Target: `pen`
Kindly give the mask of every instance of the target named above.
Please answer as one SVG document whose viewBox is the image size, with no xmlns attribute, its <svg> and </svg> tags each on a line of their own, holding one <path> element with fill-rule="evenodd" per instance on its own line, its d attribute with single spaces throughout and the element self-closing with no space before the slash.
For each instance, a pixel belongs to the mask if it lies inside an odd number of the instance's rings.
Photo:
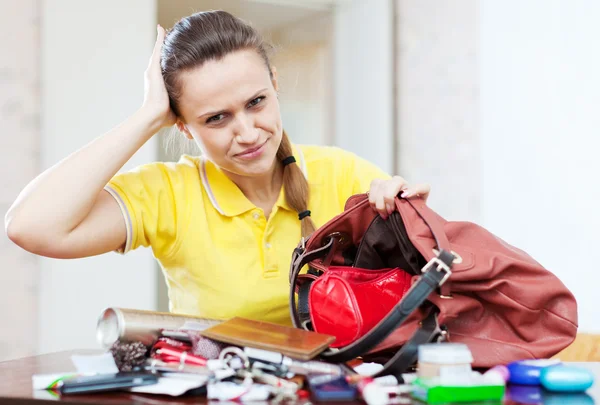
<svg viewBox="0 0 600 405">
<path fill-rule="evenodd" d="M 297 374 L 305 375 L 310 374 L 329 374 L 342 375 L 343 371 L 341 367 L 337 365 L 318 361 L 301 361 L 293 359 L 276 352 L 272 352 L 260 349 L 246 347 L 244 350 L 245 354 L 251 359 L 279 365 L 286 367 L 288 371 Z"/>
</svg>

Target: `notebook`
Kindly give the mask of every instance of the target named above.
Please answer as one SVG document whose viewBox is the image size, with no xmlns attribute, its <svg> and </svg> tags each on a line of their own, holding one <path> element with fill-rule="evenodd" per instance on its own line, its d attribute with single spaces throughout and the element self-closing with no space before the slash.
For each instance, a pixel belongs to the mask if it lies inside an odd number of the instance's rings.
<svg viewBox="0 0 600 405">
<path fill-rule="evenodd" d="M 240 317 L 236 317 L 199 332 L 202 336 L 218 341 L 238 346 L 255 348 L 277 352 L 294 359 L 303 360 L 308 360 L 312 359 L 325 350 L 335 341 L 335 337 L 305 330 L 266 322 L 252 320 Z"/>
</svg>

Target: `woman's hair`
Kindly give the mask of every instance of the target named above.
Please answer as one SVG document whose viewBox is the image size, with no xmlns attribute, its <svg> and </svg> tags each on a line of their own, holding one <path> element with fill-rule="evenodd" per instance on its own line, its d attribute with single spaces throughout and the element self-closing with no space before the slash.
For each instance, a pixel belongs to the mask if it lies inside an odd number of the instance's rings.
<svg viewBox="0 0 600 405">
<path fill-rule="evenodd" d="M 251 49 L 255 50 L 262 58 L 269 73 L 272 78 L 272 71 L 269 59 L 269 52 L 272 48 L 252 26 L 224 11 L 208 11 L 193 14 L 180 20 L 167 34 L 163 47 L 161 58 L 161 65 L 167 91 L 169 95 L 171 108 L 177 116 L 180 116 L 178 102 L 181 92 L 178 73 L 202 66 L 206 61 L 219 60 L 232 52 Z M 284 165 L 283 172 L 283 185 L 287 204 L 298 213 L 302 213 L 307 210 L 309 195 L 309 189 L 307 181 L 297 163 Z M 292 145 L 284 130 L 282 138 L 276 157 L 280 162 L 293 154 Z M 315 226 L 309 215 L 301 219 L 301 228 L 302 236 L 307 236 L 315 230 Z"/>
</svg>

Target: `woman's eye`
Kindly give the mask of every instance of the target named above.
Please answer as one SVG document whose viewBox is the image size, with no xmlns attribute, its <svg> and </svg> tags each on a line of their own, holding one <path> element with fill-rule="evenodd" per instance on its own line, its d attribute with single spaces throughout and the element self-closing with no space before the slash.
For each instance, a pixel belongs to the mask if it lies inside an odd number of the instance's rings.
<svg viewBox="0 0 600 405">
<path fill-rule="evenodd" d="M 206 122 L 208 123 L 221 121 L 226 116 L 223 114 L 220 114 L 213 116 L 209 118 Z"/>
<path fill-rule="evenodd" d="M 258 104 L 266 98 L 264 96 L 260 96 L 250 101 L 251 102 L 247 105 L 250 107 L 256 106 Z"/>
</svg>

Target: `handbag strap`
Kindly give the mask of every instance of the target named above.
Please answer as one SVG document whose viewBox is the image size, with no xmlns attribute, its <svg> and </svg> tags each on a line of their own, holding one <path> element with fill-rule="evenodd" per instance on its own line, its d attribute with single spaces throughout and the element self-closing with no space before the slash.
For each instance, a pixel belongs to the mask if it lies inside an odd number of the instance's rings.
<svg viewBox="0 0 600 405">
<path fill-rule="evenodd" d="M 425 209 L 425 202 L 420 199 L 410 200 L 412 199 L 404 199 L 414 210 L 428 227 L 429 228 L 436 243 L 438 250 L 444 249 L 450 252 L 450 244 L 443 228 L 443 224 L 440 219 L 435 217 L 436 214 L 431 209 Z M 397 208 L 400 213 L 401 209 L 399 199 L 396 199 Z"/>
<path fill-rule="evenodd" d="M 431 210 L 427 208 L 424 200 L 420 199 L 405 199 L 404 201 L 409 204 L 429 229 L 435 241 L 436 247 L 437 250 L 444 249 L 452 253 L 450 244 L 444 229 L 443 228 L 444 221 Z M 451 296 L 451 282 L 447 282 L 444 286 L 440 286 L 440 294 L 444 296 Z M 398 197 L 396 201 L 398 211 L 401 211 L 400 199 Z"/>
<path fill-rule="evenodd" d="M 435 291 L 451 274 L 450 267 L 454 258 L 451 253 L 441 250 L 439 255 L 430 261 L 424 268 L 424 273 L 420 279 L 414 284 L 400 301 L 383 320 L 378 323 L 370 332 L 350 345 L 338 351 L 324 353 L 323 357 L 332 362 L 345 362 L 364 354 L 371 350 L 385 339 L 405 321 L 409 316 L 413 312 L 419 308 L 431 293 Z"/>
<path fill-rule="evenodd" d="M 393 375 L 397 377 L 400 382 L 401 373 L 404 373 L 418 361 L 418 347 L 423 344 L 429 343 L 436 340 L 440 341 L 445 339 L 444 333 L 440 327 L 437 318 L 437 311 L 432 310 L 423 321 L 421 326 L 412 336 L 397 352 L 391 359 L 386 362 L 383 369 L 378 372 L 375 376 Z"/>
<path fill-rule="evenodd" d="M 440 328 L 437 317 L 437 309 L 432 309 L 409 340 L 405 342 L 399 350 L 384 365 L 383 369 L 376 373 L 373 377 L 385 376 L 390 374 L 395 376 L 401 381 L 401 375 L 417 362 L 418 358 L 418 348 L 420 345 L 432 342 L 445 340 L 445 332 Z M 308 304 L 308 293 L 313 280 L 301 284 L 298 294 L 299 317 L 304 327 L 304 322 L 310 322 L 310 316 Z"/>
<path fill-rule="evenodd" d="M 307 253 L 300 246 L 295 249 L 292 258 L 290 274 L 290 289 L 289 300 L 290 314 L 291 314 L 294 327 L 300 328 L 302 323 L 299 316 L 296 304 L 296 286 L 298 277 L 303 267 L 307 264 L 314 260 L 325 256 L 329 254 L 335 243 L 334 238 L 329 238 L 328 243 L 320 248 Z"/>
</svg>

